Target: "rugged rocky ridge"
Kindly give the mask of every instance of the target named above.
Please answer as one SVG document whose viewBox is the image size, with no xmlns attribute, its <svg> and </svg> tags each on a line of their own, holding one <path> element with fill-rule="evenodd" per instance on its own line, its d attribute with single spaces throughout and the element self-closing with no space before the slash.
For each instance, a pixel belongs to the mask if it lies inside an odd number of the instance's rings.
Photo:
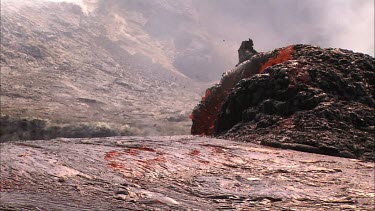
<svg viewBox="0 0 375 211">
<path fill-rule="evenodd" d="M 371 56 L 342 49 L 323 49 L 316 46 L 304 45 L 294 45 L 269 52 L 256 54 L 233 70 L 224 75 L 220 83 L 206 90 L 206 96 L 193 112 L 192 116 L 193 120 L 192 134 L 204 134 L 273 146 L 339 156 L 374 160 L 375 101 L 374 97 L 375 75 L 375 60 Z"/>
</svg>

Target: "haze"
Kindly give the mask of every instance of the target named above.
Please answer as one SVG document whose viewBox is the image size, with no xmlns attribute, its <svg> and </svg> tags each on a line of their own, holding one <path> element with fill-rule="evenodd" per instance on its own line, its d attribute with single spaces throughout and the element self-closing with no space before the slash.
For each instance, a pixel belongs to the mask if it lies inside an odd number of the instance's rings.
<svg viewBox="0 0 375 211">
<path fill-rule="evenodd" d="M 324 1 L 306 0 L 302 1 L 298 0 L 285 0 L 281 1 L 269 0 L 237 0 L 233 1 L 221 0 L 177 0 L 172 3 L 185 6 L 186 12 L 194 15 L 198 25 L 205 28 L 210 32 L 217 36 L 222 38 L 227 43 L 217 43 L 233 49 L 237 49 L 241 41 L 251 37 L 255 42 L 257 48 L 261 51 L 267 51 L 282 46 L 294 43 L 301 43 L 319 45 L 323 47 L 334 47 L 350 49 L 368 54 L 374 55 L 374 1 L 370 0 L 328 0 Z M 119 0 L 100 0 L 100 6 L 113 4 L 119 7 L 127 8 L 130 5 L 137 5 L 158 4 L 145 1 L 141 3 L 134 0 L 123 1 Z M 74 2 L 81 5 L 85 2 L 93 2 L 93 0 L 50 0 L 53 1 L 61 1 Z M 164 0 L 158 2 L 162 3 L 171 2 L 171 1 Z M 161 30 L 168 26 L 160 26 Z M 171 25 L 168 27 L 172 28 L 175 26 Z"/>
<path fill-rule="evenodd" d="M 268 51 L 276 48 L 299 43 L 316 45 L 324 47 L 342 48 L 364 53 L 374 56 L 374 0 L 328 0 L 324 1 L 306 0 L 285 0 L 281 1 L 269 0 L 238 0 L 234 1 L 220 0 L 164 0 L 160 1 L 116 0 L 48 0 L 54 2 L 65 2 L 79 4 L 86 15 L 96 15 L 100 14 L 104 17 L 109 17 L 107 23 L 109 28 L 112 27 L 112 38 L 135 44 L 126 48 L 129 53 L 134 54 L 139 53 L 168 69 L 176 70 L 191 78 L 205 81 L 218 80 L 222 73 L 231 68 L 237 63 L 237 50 L 242 40 L 253 38 L 257 51 Z M 147 43 L 153 47 L 145 46 L 140 43 Z M 19 0 L 5 0 L 16 2 L 24 2 Z M 154 49 L 152 54 L 150 49 Z"/>
</svg>

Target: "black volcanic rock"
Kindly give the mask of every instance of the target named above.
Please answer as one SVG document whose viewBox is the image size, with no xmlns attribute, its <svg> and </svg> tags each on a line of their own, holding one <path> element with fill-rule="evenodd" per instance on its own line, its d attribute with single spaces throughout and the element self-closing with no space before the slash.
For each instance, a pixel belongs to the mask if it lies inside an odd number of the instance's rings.
<svg viewBox="0 0 375 211">
<path fill-rule="evenodd" d="M 261 58 L 268 57 L 267 61 L 244 71 L 256 73 L 256 67 L 262 73 L 242 78 L 224 99 L 216 116 L 213 131 L 214 136 L 264 144 L 277 147 L 337 156 L 374 160 L 375 104 L 374 93 L 375 69 L 374 58 L 367 55 L 342 49 L 323 49 L 315 46 L 305 45 L 288 46 L 292 50 L 288 56 L 282 55 L 284 49 L 277 49 L 277 54 L 270 58 L 270 53 L 261 53 L 250 59 L 247 63 L 253 63 Z M 194 127 L 203 125 L 196 121 Z M 231 74 L 239 74 L 235 69 Z M 203 101 L 202 105 L 210 103 Z M 195 110 L 196 116 L 200 115 Z M 215 86 L 220 87 L 221 83 Z"/>
<path fill-rule="evenodd" d="M 250 38 L 248 41 L 243 41 L 241 44 L 240 48 L 238 50 L 239 64 L 245 61 L 250 59 L 253 56 L 258 53 L 253 47 L 253 42 Z"/>
</svg>

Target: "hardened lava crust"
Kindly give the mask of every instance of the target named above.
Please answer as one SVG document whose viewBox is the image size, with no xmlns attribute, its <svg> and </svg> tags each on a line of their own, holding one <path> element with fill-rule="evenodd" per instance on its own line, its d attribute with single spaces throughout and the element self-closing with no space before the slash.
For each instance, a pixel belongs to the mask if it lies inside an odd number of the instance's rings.
<svg viewBox="0 0 375 211">
<path fill-rule="evenodd" d="M 375 105 L 374 95 L 375 73 L 374 57 L 344 49 L 322 48 L 315 46 L 298 44 L 285 47 L 269 52 L 255 54 L 232 70 L 224 74 L 220 82 L 207 90 L 206 95 L 192 113 L 193 125 L 191 134 L 209 135 L 277 147 L 329 155 L 370 160 L 374 161 Z"/>
</svg>

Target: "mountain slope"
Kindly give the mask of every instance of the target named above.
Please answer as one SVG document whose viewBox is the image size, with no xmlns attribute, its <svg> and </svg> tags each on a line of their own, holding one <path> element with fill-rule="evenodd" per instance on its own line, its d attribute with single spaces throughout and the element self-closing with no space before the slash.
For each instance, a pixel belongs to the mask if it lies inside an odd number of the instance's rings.
<svg viewBox="0 0 375 211">
<path fill-rule="evenodd" d="M 157 58 L 154 62 L 148 57 L 159 53 L 153 52 L 149 55 L 139 53 L 131 54 L 126 47 L 127 40 L 115 40 L 99 16 L 84 14 L 79 6 L 73 4 L 38 1 L 26 1 L 19 4 L 14 4 L 6 1 L 2 2 L 1 47 L 1 103 L 2 115 L 9 115 L 13 117 L 25 117 L 46 119 L 59 124 L 82 122 L 106 122 L 124 125 L 137 123 L 139 127 L 148 126 L 148 133 L 159 134 L 173 133 L 173 131 L 157 131 L 162 129 L 161 123 L 168 123 L 170 118 L 183 122 L 179 132 L 187 133 L 189 124 L 187 116 L 193 106 L 193 102 L 198 99 L 199 85 L 173 68 L 167 63 L 160 62 L 164 57 Z"/>
</svg>

